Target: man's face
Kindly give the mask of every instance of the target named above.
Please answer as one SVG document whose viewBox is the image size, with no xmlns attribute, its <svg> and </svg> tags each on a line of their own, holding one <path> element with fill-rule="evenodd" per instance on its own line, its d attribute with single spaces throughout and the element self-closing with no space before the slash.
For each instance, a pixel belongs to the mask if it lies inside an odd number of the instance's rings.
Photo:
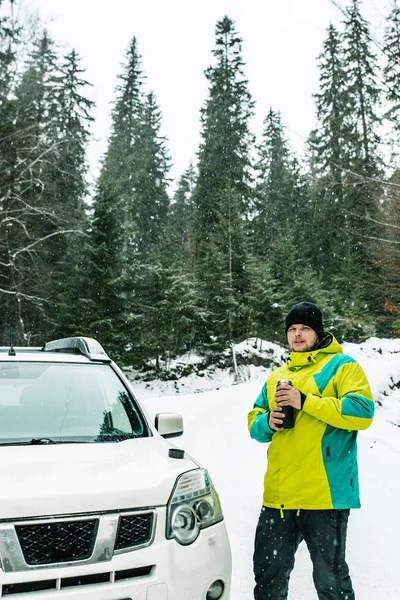
<svg viewBox="0 0 400 600">
<path fill-rule="evenodd" d="M 311 350 L 316 344 L 318 340 L 318 336 L 314 330 L 306 325 L 300 324 L 294 324 L 289 327 L 287 333 L 288 344 L 293 351 L 300 352 L 305 352 Z"/>
</svg>

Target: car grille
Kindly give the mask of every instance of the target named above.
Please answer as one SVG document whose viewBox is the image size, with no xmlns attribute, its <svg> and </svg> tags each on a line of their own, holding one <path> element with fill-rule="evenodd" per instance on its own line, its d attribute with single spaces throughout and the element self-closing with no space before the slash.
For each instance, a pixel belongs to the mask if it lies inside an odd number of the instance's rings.
<svg viewBox="0 0 400 600">
<path fill-rule="evenodd" d="M 138 515 L 121 516 L 117 536 L 115 548 L 116 551 L 148 543 L 151 538 L 153 526 L 153 513 L 143 513 Z"/>
<path fill-rule="evenodd" d="M 25 560 L 30 565 L 40 565 L 85 560 L 89 558 L 93 550 L 98 523 L 96 519 L 77 521 L 64 521 L 42 524 L 24 525 L 16 526 L 16 531 Z"/>
<path fill-rule="evenodd" d="M 0 521 L 0 568 L 7 572 L 13 572 L 40 569 L 44 566 L 55 565 L 63 566 L 89 564 L 97 564 L 110 561 L 115 553 L 119 554 L 139 549 L 151 545 L 153 541 L 156 527 L 157 513 L 155 509 L 141 509 L 123 512 L 107 512 L 77 516 L 73 515 L 22 521 L 8 522 Z"/>
</svg>

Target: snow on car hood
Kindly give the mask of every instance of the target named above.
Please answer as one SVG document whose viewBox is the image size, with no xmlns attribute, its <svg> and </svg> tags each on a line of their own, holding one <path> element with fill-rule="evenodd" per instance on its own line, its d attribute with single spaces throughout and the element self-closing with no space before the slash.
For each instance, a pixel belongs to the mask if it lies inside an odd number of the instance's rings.
<svg viewBox="0 0 400 600">
<path fill-rule="evenodd" d="M 155 436 L 116 443 L 76 444 L 21 446 L 0 446 L 0 470 L 1 476 L 0 519 L 7 519 L 115 510 L 166 505 L 177 477 L 183 472 L 196 468 L 196 463 L 187 455 L 182 459 L 169 458 L 168 451 L 171 446 L 163 439 Z"/>
</svg>

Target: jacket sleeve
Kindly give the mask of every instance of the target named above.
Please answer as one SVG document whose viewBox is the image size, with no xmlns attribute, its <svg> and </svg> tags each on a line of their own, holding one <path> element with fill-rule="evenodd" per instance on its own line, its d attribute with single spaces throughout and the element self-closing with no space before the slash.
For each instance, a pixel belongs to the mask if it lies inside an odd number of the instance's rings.
<svg viewBox="0 0 400 600">
<path fill-rule="evenodd" d="M 352 360 L 342 365 L 334 376 L 332 383 L 336 396 L 325 395 L 323 389 L 321 395 L 308 394 L 303 405 L 303 411 L 308 414 L 327 424 L 340 429 L 355 430 L 362 430 L 368 428 L 372 422 L 374 411 L 374 402 L 368 381 L 364 372 L 356 361 Z"/>
<path fill-rule="evenodd" d="M 270 442 L 275 431 L 269 427 L 269 413 L 270 413 L 268 401 L 267 387 L 267 383 L 265 383 L 255 403 L 253 408 L 248 415 L 248 427 L 251 437 L 260 442 Z"/>
</svg>

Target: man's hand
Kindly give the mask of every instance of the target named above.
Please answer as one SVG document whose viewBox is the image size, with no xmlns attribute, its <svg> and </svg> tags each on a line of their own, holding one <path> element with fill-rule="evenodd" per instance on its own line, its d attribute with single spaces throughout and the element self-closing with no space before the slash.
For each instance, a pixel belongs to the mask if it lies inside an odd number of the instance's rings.
<svg viewBox="0 0 400 600">
<path fill-rule="evenodd" d="M 299 410 L 301 409 L 301 395 L 299 390 L 286 384 L 281 384 L 278 388 L 275 396 L 277 404 L 272 409 L 269 416 L 269 425 L 272 430 L 277 431 L 284 431 L 283 424 L 284 416 L 282 413 L 282 406 L 290 405 Z"/>
<path fill-rule="evenodd" d="M 282 413 L 282 409 L 279 405 L 275 405 L 272 409 L 269 415 L 269 425 L 272 430 L 277 431 L 282 431 L 284 430 L 283 426 L 283 422 L 284 416 Z"/>
<path fill-rule="evenodd" d="M 281 384 L 277 389 L 275 396 L 277 404 L 281 406 L 289 405 L 299 410 L 301 409 L 301 395 L 299 390 L 289 385 L 285 384 Z"/>
</svg>

